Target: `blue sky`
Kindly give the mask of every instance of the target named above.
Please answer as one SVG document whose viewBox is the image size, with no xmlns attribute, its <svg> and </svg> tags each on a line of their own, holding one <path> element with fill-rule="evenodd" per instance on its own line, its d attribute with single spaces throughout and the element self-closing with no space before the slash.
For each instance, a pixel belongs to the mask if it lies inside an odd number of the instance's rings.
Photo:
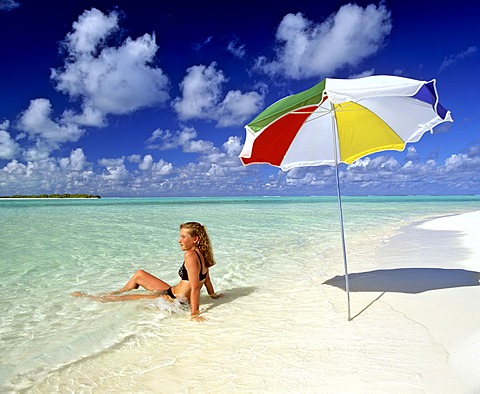
<svg viewBox="0 0 480 394">
<path fill-rule="evenodd" d="M 378 74 L 398 75 L 421 80 L 436 79 L 441 104 L 452 112 L 454 122 L 442 125 L 402 152 L 383 152 L 360 159 L 350 167 L 340 165 L 342 192 L 349 195 L 432 194 L 480 194 L 480 119 L 476 94 L 480 83 L 479 5 L 474 0 L 449 3 L 410 0 L 311 2 L 277 1 L 274 6 L 257 1 L 227 2 L 91 0 L 74 1 L 0 0 L 0 195 L 52 193 L 90 193 L 105 196 L 218 196 L 241 195 L 334 195 L 337 191 L 332 167 L 308 167 L 285 172 L 266 165 L 243 166 L 238 158 L 245 136 L 244 125 L 276 100 L 310 87 L 326 77 L 348 78 Z"/>
</svg>

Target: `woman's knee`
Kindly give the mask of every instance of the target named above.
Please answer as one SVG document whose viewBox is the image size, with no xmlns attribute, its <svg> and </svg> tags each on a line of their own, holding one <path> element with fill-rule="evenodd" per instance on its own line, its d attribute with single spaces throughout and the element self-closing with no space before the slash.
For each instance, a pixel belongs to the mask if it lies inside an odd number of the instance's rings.
<svg viewBox="0 0 480 394">
<path fill-rule="evenodd" d="M 141 269 L 135 272 L 134 277 L 138 278 L 142 278 L 147 276 L 148 274 L 147 272 Z"/>
</svg>

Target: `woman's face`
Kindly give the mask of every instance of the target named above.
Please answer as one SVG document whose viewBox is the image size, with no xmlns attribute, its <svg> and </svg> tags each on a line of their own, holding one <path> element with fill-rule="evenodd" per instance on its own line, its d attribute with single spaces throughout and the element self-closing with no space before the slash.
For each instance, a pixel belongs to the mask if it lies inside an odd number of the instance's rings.
<svg viewBox="0 0 480 394">
<path fill-rule="evenodd" d="M 185 251 L 190 250 L 194 248 L 196 243 L 198 240 L 198 236 L 193 237 L 189 232 L 187 229 L 180 229 L 180 233 L 179 242 L 181 249 Z"/>
</svg>

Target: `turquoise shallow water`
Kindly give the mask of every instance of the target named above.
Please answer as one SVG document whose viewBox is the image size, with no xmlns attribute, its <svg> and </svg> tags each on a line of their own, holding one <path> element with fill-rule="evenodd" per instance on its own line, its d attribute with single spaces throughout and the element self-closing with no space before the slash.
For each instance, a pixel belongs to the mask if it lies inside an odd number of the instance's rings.
<svg viewBox="0 0 480 394">
<path fill-rule="evenodd" d="M 177 271 L 182 261 L 182 253 L 177 244 L 179 223 L 195 220 L 206 224 L 212 240 L 218 264 L 211 271 L 216 290 L 263 288 L 267 289 L 289 280 L 342 274 L 340 232 L 337 200 L 331 197 L 252 197 L 248 198 L 185 198 L 70 200 L 0 200 L 0 303 L 2 314 L 0 322 L 0 392 L 33 390 L 46 382 L 53 382 L 48 388 L 60 390 L 68 384 L 62 374 L 66 368 L 80 368 L 101 355 L 112 353 L 119 349 L 161 344 L 175 357 L 183 351 L 167 340 L 172 336 L 171 326 L 181 318 L 181 312 L 172 314 L 162 305 L 143 302 L 102 304 L 70 297 L 71 292 L 79 290 L 91 293 L 114 290 L 122 286 L 136 269 L 142 268 L 175 285 L 178 280 Z M 371 254 L 402 226 L 415 221 L 440 216 L 480 210 L 480 196 L 454 196 L 450 197 L 343 197 L 343 209 L 349 259 L 353 262 L 366 254 Z M 70 388 L 86 388 L 88 384 L 71 378 L 67 381 Z M 98 378 L 105 374 L 105 370 L 97 368 Z"/>
</svg>

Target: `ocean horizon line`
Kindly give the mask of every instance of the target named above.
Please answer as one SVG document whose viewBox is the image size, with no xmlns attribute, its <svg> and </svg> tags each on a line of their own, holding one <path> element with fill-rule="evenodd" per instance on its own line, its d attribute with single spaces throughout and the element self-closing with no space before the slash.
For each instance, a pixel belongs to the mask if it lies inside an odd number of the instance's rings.
<svg viewBox="0 0 480 394">
<path fill-rule="evenodd" d="M 211 196 L 143 196 L 106 196 L 101 199 L 146 199 L 150 198 L 154 199 L 169 198 L 188 199 L 225 198 L 301 198 L 303 197 L 308 198 L 331 197 L 337 198 L 337 194 L 332 194 L 330 195 L 231 195 L 227 196 L 223 195 Z M 342 195 L 341 198 L 348 197 L 399 197 L 480 197 L 480 194 L 473 194 L 468 194 L 392 194 L 388 195 L 376 194 Z"/>
</svg>

